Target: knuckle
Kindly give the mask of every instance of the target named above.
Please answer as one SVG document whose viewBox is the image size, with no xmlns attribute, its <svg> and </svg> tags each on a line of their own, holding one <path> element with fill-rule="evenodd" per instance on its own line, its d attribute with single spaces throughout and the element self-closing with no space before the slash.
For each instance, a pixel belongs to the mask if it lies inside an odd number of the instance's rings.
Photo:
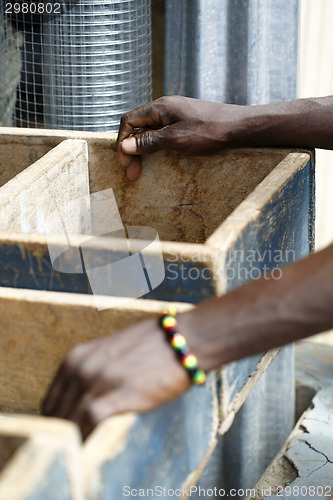
<svg viewBox="0 0 333 500">
<path fill-rule="evenodd" d="M 170 99 L 170 96 L 163 96 L 159 98 L 154 101 L 155 104 L 160 105 L 158 104 L 164 105 L 168 103 Z"/>
<path fill-rule="evenodd" d="M 156 132 L 143 132 L 137 139 L 137 144 L 140 151 L 147 152 L 145 151 L 153 152 L 157 149 Z"/>
<path fill-rule="evenodd" d="M 134 110 L 136 119 L 137 118 L 147 118 L 151 116 L 154 111 L 155 101 L 152 102 L 147 104 L 135 110 Z"/>
<path fill-rule="evenodd" d="M 173 105 L 173 96 L 164 96 L 159 98 L 153 103 L 159 111 L 160 113 L 163 112 L 169 108 Z"/>
<path fill-rule="evenodd" d="M 183 101 L 185 99 L 184 96 L 176 95 L 173 95 L 169 96 L 164 96 L 159 99 L 163 105 L 169 105 L 176 104 Z"/>
<path fill-rule="evenodd" d="M 93 402 L 83 408 L 82 411 L 82 415 L 84 420 L 89 426 L 94 427 L 102 420 L 102 416 L 100 411 L 96 404 L 95 405 Z"/>
<path fill-rule="evenodd" d="M 65 368 L 67 368 L 70 370 L 72 370 L 77 364 L 80 358 L 81 351 L 82 350 L 78 348 L 81 346 L 76 346 L 67 353 L 64 364 L 65 364 Z"/>
<path fill-rule="evenodd" d="M 127 113 L 123 114 L 120 120 L 120 124 L 122 128 L 129 120 L 129 112 L 125 112 Z"/>
<path fill-rule="evenodd" d="M 156 107 L 159 113 L 163 126 L 173 122 L 178 120 L 181 115 L 181 111 L 184 106 L 184 101 L 185 97 L 181 96 L 174 95 L 172 96 L 164 96 L 160 98 L 156 101 Z"/>
<path fill-rule="evenodd" d="M 96 374 L 96 370 L 87 363 L 83 362 L 77 366 L 75 372 L 74 370 L 73 376 L 77 381 L 82 390 L 87 391 L 91 389 L 94 385 L 95 376 Z"/>
<path fill-rule="evenodd" d="M 78 366 L 75 372 L 75 376 L 78 381 L 79 381 L 81 386 L 84 388 L 85 388 L 90 378 L 90 374 L 85 365 L 83 364 L 82 364 Z"/>
<path fill-rule="evenodd" d="M 64 363 L 64 367 L 67 374 L 71 374 L 71 376 L 75 376 L 76 379 L 87 378 L 88 372 L 87 368 L 83 360 L 83 355 L 87 349 L 86 348 L 85 344 L 83 344 L 76 346 L 67 353 Z"/>
</svg>

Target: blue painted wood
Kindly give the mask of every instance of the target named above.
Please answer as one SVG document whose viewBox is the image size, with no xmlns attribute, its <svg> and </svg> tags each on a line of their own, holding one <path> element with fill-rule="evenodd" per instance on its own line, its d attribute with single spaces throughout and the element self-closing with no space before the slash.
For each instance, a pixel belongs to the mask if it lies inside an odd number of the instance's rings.
<svg viewBox="0 0 333 500">
<path fill-rule="evenodd" d="M 88 497 L 92 500 L 109 500 L 125 498 L 131 492 L 132 496 L 144 496 L 152 498 L 180 498 L 179 492 L 174 490 L 182 490 L 184 479 L 200 465 L 208 450 L 209 444 L 215 435 L 213 418 L 216 418 L 216 401 L 214 411 L 211 387 L 209 382 L 205 387 L 193 387 L 181 397 L 153 411 L 138 416 L 127 437 L 127 447 L 112 460 L 105 461 L 101 467 L 99 480 L 100 490 L 94 492 Z"/>
<path fill-rule="evenodd" d="M 22 241 L 19 245 L 15 242 L 0 242 L 0 286 L 7 287 L 20 288 L 92 294 L 87 276 L 78 269 L 78 273 L 64 273 L 53 270 L 46 244 L 25 245 Z M 209 269 L 203 264 L 199 262 L 173 262 L 165 260 L 165 280 L 154 290 L 146 294 L 141 298 L 183 302 L 187 302 L 195 304 L 205 299 L 215 296 L 214 286 Z M 107 252 L 99 250 L 97 245 L 89 251 L 95 256 L 89 259 L 90 263 L 96 262 L 96 267 L 102 265 L 126 258 L 128 254 L 111 250 Z M 62 264 L 59 258 L 56 262 L 60 269 Z"/>
<path fill-rule="evenodd" d="M 304 168 L 295 173 L 285 186 L 262 211 L 257 219 L 249 224 L 229 251 L 226 262 L 227 274 L 227 290 L 229 291 L 252 279 L 267 275 L 272 271 L 277 280 L 281 277 L 282 268 L 286 265 L 290 265 L 297 260 L 308 255 L 311 249 L 313 235 L 310 231 L 312 216 L 310 209 L 310 202 L 312 198 L 310 178 L 314 175 L 310 160 Z M 249 373 L 254 370 L 261 356 L 256 356 L 228 365 L 228 382 L 232 388 L 231 400 L 243 386 Z"/>
<path fill-rule="evenodd" d="M 188 302 L 193 304 L 197 304 L 203 300 L 214 297 L 216 294 L 211 272 L 206 265 L 199 262 L 194 263 L 190 262 L 171 262 L 165 259 L 165 279 L 159 287 L 144 296 L 146 298 L 160 300 L 183 302 Z"/>
<path fill-rule="evenodd" d="M 226 262 L 227 270 L 227 287 L 228 291 L 252 279 L 258 279 L 258 275 L 264 275 L 265 271 L 288 265 L 309 254 L 313 246 L 314 238 L 313 230 L 314 225 L 312 212 L 313 196 L 313 167 L 310 160 L 307 164 L 297 172 L 293 176 L 284 187 L 264 209 L 258 218 L 249 224 L 229 251 Z M 277 277 L 281 273 L 275 272 Z"/>
<path fill-rule="evenodd" d="M 33 250 L 30 245 L 22 243 L 18 244 L 14 242 L 0 242 L 0 286 L 6 287 L 68 292 L 83 293 L 90 293 L 90 289 L 87 277 L 83 274 L 75 274 L 59 273 L 52 268 L 47 245 L 36 245 Z"/>
<path fill-rule="evenodd" d="M 35 487 L 33 492 L 26 492 L 26 496 L 22 497 L 22 500 L 72 500 L 73 498 L 68 475 L 66 463 L 61 456 L 57 456 L 50 464 L 46 473 L 39 480 Z"/>
<path fill-rule="evenodd" d="M 215 486 L 227 490 L 252 488 L 259 479 L 292 430 L 294 423 L 295 391 L 294 380 L 294 346 L 286 346 L 276 357 L 238 413 L 230 430 L 219 443 L 199 484 L 204 488 Z M 226 261 L 228 291 L 263 274 L 269 269 L 277 269 L 276 277 L 284 266 L 309 254 L 314 245 L 314 163 L 310 161 L 290 178 L 282 190 L 276 193 L 272 200 L 266 205 L 255 221 L 250 222 L 228 253 Z M 249 372 L 254 371 L 260 356 L 254 356 L 226 366 L 224 374 L 226 385 L 230 389 L 229 397 L 231 402 L 247 380 Z M 282 260 L 273 259 L 282 254 Z"/>
</svg>

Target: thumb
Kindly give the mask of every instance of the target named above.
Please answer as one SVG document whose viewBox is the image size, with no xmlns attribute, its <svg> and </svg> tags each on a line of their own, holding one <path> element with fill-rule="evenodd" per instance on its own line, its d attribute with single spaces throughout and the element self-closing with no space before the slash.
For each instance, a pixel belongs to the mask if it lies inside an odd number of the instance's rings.
<svg viewBox="0 0 333 500">
<path fill-rule="evenodd" d="M 167 145 L 168 127 L 164 127 L 166 128 L 155 130 L 147 130 L 138 135 L 134 135 L 130 137 L 123 140 L 121 146 L 123 152 L 128 155 L 141 155 L 150 154 L 162 149 L 165 149 Z"/>
</svg>

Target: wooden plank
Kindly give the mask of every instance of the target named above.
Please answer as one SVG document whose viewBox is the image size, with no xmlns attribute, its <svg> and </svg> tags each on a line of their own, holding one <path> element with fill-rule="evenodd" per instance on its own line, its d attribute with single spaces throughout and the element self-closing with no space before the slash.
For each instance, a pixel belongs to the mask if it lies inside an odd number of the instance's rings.
<svg viewBox="0 0 333 500">
<path fill-rule="evenodd" d="M 46 419 L 39 417 L 11 417 L 4 415 L 0 415 L 0 447 L 12 452 L 3 465 L 0 477 L 0 500 L 62 500 L 83 500 L 83 492 L 80 465 L 80 437 L 76 426 L 72 423 L 54 419 Z"/>
<path fill-rule="evenodd" d="M 286 155 L 286 150 L 260 150 L 248 149 L 233 151 L 226 151 L 220 154 L 207 157 L 187 157 L 178 153 L 168 152 L 159 152 L 144 159 L 142 173 L 138 181 L 134 183 L 126 179 L 123 172 L 118 166 L 117 159 L 113 158 L 107 145 L 103 146 L 99 143 L 90 145 L 90 184 L 92 193 L 112 186 L 124 225 L 131 226 L 139 225 L 153 227 L 157 230 L 161 240 L 194 243 L 203 243 Z"/>
<path fill-rule="evenodd" d="M 61 273 L 53 268 L 50 260 L 48 244 L 52 244 L 53 249 L 59 248 L 60 253 L 68 242 L 62 242 L 62 238 L 49 236 L 46 241 L 45 235 L 15 235 L 8 233 L 0 233 L 0 286 L 70 292 L 75 293 L 91 293 L 90 287 L 86 274 L 80 274 L 80 269 L 74 266 L 71 273 Z M 166 277 L 159 287 L 146 294 L 145 298 L 155 300 L 173 300 L 196 303 L 217 294 L 215 281 L 214 270 L 218 269 L 219 264 L 214 257 L 215 251 L 208 248 L 203 245 L 191 245 L 162 242 L 162 248 Z M 89 250 L 85 244 L 85 253 L 89 254 L 89 262 L 104 263 L 128 257 L 128 247 L 118 240 L 106 238 L 97 238 Z M 71 243 L 74 251 L 80 249 L 81 239 L 71 236 Z M 152 262 L 156 259 L 160 259 L 160 255 L 153 250 L 145 249 Z M 68 256 L 64 253 L 63 264 L 68 265 Z"/>
<path fill-rule="evenodd" d="M 44 224 L 45 218 L 61 207 L 65 225 L 70 226 L 76 214 L 66 212 L 66 208 L 72 200 L 89 195 L 88 161 L 86 141 L 69 140 L 63 142 L 36 162 L 13 178 L 0 188 L 1 224 L 1 231 L 33 233 L 40 233 L 45 231 Z"/>
<path fill-rule="evenodd" d="M 94 134 L 94 133 L 71 131 L 59 131 L 49 130 L 2 127 L 0 134 L 0 187 L 11 179 L 16 175 L 38 160 L 53 148 L 63 141 L 69 139 L 78 139 L 95 142 L 101 141 L 110 143 L 110 147 L 114 147 L 115 141 L 115 134 L 105 133 Z"/>
<path fill-rule="evenodd" d="M 112 418 L 103 422 L 89 438 L 83 449 L 83 463 L 86 480 L 86 491 L 89 499 L 98 498 L 104 500 L 128 496 L 131 490 L 139 496 L 139 491 L 150 490 L 150 496 L 168 498 L 174 496 L 168 493 L 168 489 L 184 491 L 196 482 L 201 471 L 216 446 L 217 416 L 216 384 L 211 373 L 206 387 L 193 387 L 181 397 L 153 411 L 140 415 L 126 415 Z M 151 492 L 155 491 L 155 496 Z"/>
<path fill-rule="evenodd" d="M 287 346 L 274 358 L 274 353 L 267 353 L 262 357 L 257 355 L 227 365 L 221 372 L 220 412 L 221 412 L 219 433 L 224 435 L 223 444 L 219 443 L 214 455 L 215 465 L 210 462 L 206 476 L 207 484 L 201 482 L 201 487 L 208 486 L 239 488 L 248 488 L 258 479 L 291 432 L 294 422 L 294 360 L 293 346 Z M 314 167 L 311 156 L 307 153 L 291 153 L 275 169 L 230 216 L 206 242 L 220 249 L 225 262 L 226 291 L 231 290 L 252 279 L 257 279 L 274 269 L 274 279 L 280 279 L 283 267 L 309 254 L 313 246 L 312 210 L 313 205 Z M 223 474 L 213 479 L 209 472 L 209 466 L 213 472 L 216 463 L 223 463 Z"/>
<path fill-rule="evenodd" d="M 77 344 L 101 337 L 121 329 L 130 324 L 146 319 L 159 316 L 163 303 L 155 301 L 134 300 L 113 308 L 114 302 L 112 298 L 104 297 L 105 304 L 109 309 L 97 312 L 93 297 L 84 295 L 0 288 L 0 341 L 2 358 L 7 360 L 0 367 L 0 409 L 5 412 L 38 413 L 40 409 L 40 404 L 59 365 L 69 350 Z M 187 310 L 192 306 L 180 303 L 176 305 L 179 310 Z"/>
<path fill-rule="evenodd" d="M 10 150 L 12 155 L 19 154 L 15 164 L 24 161 L 20 149 L 24 148 L 26 158 L 31 149 L 30 157 L 34 160 L 63 140 L 73 138 L 86 140 L 88 145 L 90 189 L 91 193 L 110 188 L 113 189 L 124 225 L 139 225 L 153 227 L 158 231 L 161 240 L 203 243 L 232 212 L 253 190 L 283 159 L 291 149 L 247 149 L 229 150 L 217 155 L 189 158 L 178 153 L 162 152 L 144 158 L 142 175 L 136 183 L 127 180 L 119 164 L 115 150 L 116 134 L 96 134 L 85 132 L 65 132 L 3 128 L 0 137 L 0 161 L 2 148 Z M 15 162 L 3 153 L 7 161 Z"/>
<path fill-rule="evenodd" d="M 257 279 L 273 270 L 277 279 L 281 278 L 282 268 L 309 254 L 312 245 L 311 238 L 310 220 L 312 216 L 309 210 L 311 197 L 311 187 L 309 182 L 312 167 L 309 155 L 304 153 L 301 157 L 296 170 L 294 154 L 288 156 L 262 183 L 244 203 L 240 206 L 217 232 L 211 239 L 212 244 L 216 245 L 218 237 L 224 240 L 233 237 L 233 243 L 225 250 L 226 260 L 225 265 L 228 291 L 252 279 Z M 254 356 L 229 365 L 228 371 L 223 374 L 225 386 L 233 387 L 231 393 L 223 392 L 222 414 L 226 410 L 237 393 L 244 385 L 245 381 L 243 375 L 254 370 L 261 356 Z M 228 229 L 234 220 L 233 232 Z M 241 232 L 236 230 L 237 225 L 242 228 Z"/>
</svg>

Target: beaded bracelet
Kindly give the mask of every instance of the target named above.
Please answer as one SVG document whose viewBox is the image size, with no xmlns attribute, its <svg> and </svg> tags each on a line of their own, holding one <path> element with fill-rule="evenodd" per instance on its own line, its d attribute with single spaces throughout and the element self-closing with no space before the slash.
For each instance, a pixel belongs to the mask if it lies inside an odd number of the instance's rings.
<svg viewBox="0 0 333 500">
<path fill-rule="evenodd" d="M 205 371 L 199 368 L 197 359 L 195 355 L 191 353 L 186 340 L 184 336 L 179 332 L 176 317 L 177 311 L 175 307 L 171 307 L 162 311 L 160 318 L 160 325 L 166 334 L 167 338 L 175 352 L 183 367 L 186 369 L 193 384 L 200 385 L 204 385 L 206 381 L 206 375 Z"/>
</svg>

